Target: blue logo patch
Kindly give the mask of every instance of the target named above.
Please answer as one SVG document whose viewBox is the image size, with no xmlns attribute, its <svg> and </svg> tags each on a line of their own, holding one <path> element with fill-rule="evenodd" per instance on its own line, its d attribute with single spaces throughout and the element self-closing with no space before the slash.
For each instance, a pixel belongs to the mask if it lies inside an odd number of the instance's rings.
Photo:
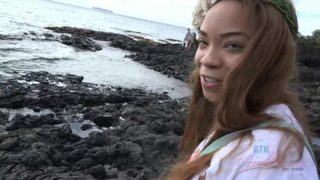
<svg viewBox="0 0 320 180">
<path fill-rule="evenodd" d="M 253 154 L 268 154 L 269 152 L 269 146 L 267 145 L 255 145 L 254 148 Z"/>
</svg>

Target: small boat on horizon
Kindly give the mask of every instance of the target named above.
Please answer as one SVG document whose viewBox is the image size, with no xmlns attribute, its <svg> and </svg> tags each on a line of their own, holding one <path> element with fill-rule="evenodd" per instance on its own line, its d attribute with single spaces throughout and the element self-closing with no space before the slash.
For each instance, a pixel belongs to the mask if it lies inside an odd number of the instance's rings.
<svg viewBox="0 0 320 180">
<path fill-rule="evenodd" d="M 114 13 L 110 10 L 104 9 L 105 8 L 93 7 L 91 8 L 95 10 L 102 12 L 107 13 L 111 14 L 109 13 L 113 14 Z"/>
</svg>

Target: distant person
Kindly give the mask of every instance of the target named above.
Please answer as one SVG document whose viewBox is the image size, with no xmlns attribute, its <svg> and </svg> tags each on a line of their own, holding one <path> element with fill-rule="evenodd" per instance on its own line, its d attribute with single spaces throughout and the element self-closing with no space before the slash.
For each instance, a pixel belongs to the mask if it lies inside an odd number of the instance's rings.
<svg viewBox="0 0 320 180">
<path fill-rule="evenodd" d="M 195 32 L 193 32 L 192 35 L 192 39 L 191 46 L 192 48 L 196 48 L 197 46 L 197 36 Z"/>
<path fill-rule="evenodd" d="M 180 157 L 167 176 L 166 180 L 318 180 L 317 163 L 310 142 L 310 130 L 304 108 L 291 84 L 296 74 L 296 59 L 298 26 L 296 12 L 291 0 L 200 0 L 194 12 L 193 25 L 200 27 L 198 39 L 199 44 L 194 59 L 194 70 L 191 77 L 192 95 L 190 102 L 188 115 L 180 147 Z"/>
<path fill-rule="evenodd" d="M 184 46 L 187 52 L 189 52 L 192 44 L 193 39 L 192 34 L 189 28 L 187 29 L 187 33 L 185 37 L 183 42 L 183 46 Z"/>
</svg>

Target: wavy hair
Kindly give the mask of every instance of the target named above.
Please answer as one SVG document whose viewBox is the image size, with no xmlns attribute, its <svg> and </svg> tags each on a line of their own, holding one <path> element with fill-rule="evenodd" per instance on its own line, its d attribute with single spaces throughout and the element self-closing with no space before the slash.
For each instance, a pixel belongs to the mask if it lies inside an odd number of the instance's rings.
<svg viewBox="0 0 320 180">
<path fill-rule="evenodd" d="M 258 28 L 252 39 L 244 60 L 231 72 L 227 75 L 222 88 L 219 102 L 214 104 L 205 99 L 200 83 L 199 69 L 196 67 L 191 76 L 192 96 L 189 107 L 189 112 L 185 128 L 180 147 L 180 157 L 177 164 L 173 167 L 166 179 L 189 179 L 204 169 L 209 165 L 214 153 L 209 154 L 201 157 L 192 162 L 188 162 L 189 157 L 201 141 L 214 131 L 216 131 L 208 144 L 218 138 L 228 133 L 247 128 L 275 117 L 271 117 L 263 112 L 268 106 L 281 103 L 287 104 L 293 112 L 295 116 L 304 129 L 305 134 L 309 137 L 310 133 L 308 129 L 304 112 L 303 107 L 299 101 L 296 92 L 291 88 L 290 83 L 297 76 L 296 65 L 296 42 L 282 13 L 277 9 L 265 1 L 261 0 L 241 0 L 243 7 L 249 11 L 249 18 L 254 18 L 254 21 L 258 23 Z M 275 128 L 287 134 L 286 139 L 293 140 L 295 145 L 298 149 L 299 160 L 302 156 L 304 144 L 301 136 L 289 130 L 282 128 Z M 284 159 L 286 149 L 281 149 L 279 153 L 279 160 Z M 242 135 L 252 138 L 251 133 Z"/>
</svg>

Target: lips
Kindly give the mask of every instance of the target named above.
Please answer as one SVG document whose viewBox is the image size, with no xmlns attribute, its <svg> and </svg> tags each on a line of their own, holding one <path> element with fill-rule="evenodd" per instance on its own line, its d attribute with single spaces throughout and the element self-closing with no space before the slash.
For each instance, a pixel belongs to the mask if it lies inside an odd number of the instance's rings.
<svg viewBox="0 0 320 180">
<path fill-rule="evenodd" d="M 204 87 L 209 88 L 214 88 L 222 84 L 222 80 L 211 76 L 201 75 L 201 82 Z"/>
</svg>

